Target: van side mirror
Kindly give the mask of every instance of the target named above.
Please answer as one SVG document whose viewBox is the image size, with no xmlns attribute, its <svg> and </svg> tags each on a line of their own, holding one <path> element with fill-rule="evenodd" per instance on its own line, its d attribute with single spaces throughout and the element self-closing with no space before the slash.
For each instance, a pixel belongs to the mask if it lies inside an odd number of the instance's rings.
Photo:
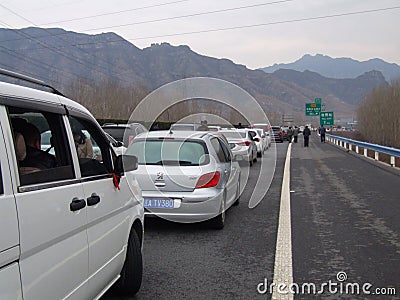
<svg viewBox="0 0 400 300">
<path fill-rule="evenodd" d="M 136 156 L 132 155 L 118 155 L 116 159 L 114 165 L 114 173 L 119 176 L 121 176 L 126 172 L 133 171 L 137 169 L 138 167 L 138 160 Z"/>
<path fill-rule="evenodd" d="M 233 160 L 237 162 L 243 161 L 243 156 L 241 155 L 235 155 Z"/>
<path fill-rule="evenodd" d="M 119 141 L 117 141 L 114 143 L 114 147 L 122 147 L 123 146 L 123 142 Z"/>
</svg>

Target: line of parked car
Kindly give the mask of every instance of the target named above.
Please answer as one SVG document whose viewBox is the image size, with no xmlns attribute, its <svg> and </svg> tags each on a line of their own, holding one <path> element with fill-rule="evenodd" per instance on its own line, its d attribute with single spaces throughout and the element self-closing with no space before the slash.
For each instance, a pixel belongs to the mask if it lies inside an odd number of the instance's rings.
<svg viewBox="0 0 400 300">
<path fill-rule="evenodd" d="M 225 128 L 221 126 L 207 126 L 206 131 L 199 131 L 201 124 L 182 124 L 176 123 L 171 125 L 169 130 L 148 132 L 143 130 L 140 124 L 120 125 L 103 124 L 103 129 L 118 140 L 124 140 L 124 144 L 127 148 L 126 153 L 138 157 L 138 169 L 133 173 L 138 181 L 142 191 L 146 216 L 159 216 L 172 220 L 182 222 L 195 222 L 208 220 L 209 224 L 214 228 L 220 229 L 224 227 L 225 221 L 225 211 L 231 206 L 239 203 L 240 193 L 240 182 L 241 168 L 238 162 L 245 161 L 252 165 L 271 146 L 271 140 L 269 132 L 265 133 L 263 128 Z M 138 133 L 138 128 L 144 132 Z"/>
<path fill-rule="evenodd" d="M 142 278 L 142 258 L 145 215 L 149 217 L 160 216 L 173 221 L 186 222 L 204 221 L 213 228 L 222 229 L 225 224 L 225 210 L 239 203 L 241 190 L 242 160 L 252 165 L 271 145 L 272 133 L 267 124 L 254 124 L 253 128 L 224 128 L 220 126 L 211 126 L 202 132 L 197 124 L 175 124 L 167 131 L 149 131 L 140 123 L 120 124 L 105 124 L 101 127 L 88 110 L 40 80 L 0 69 L 0 74 L 41 87 L 37 89 L 0 81 L 0 221 L 0 299 L 98 299 L 114 284 L 122 294 L 133 295 L 140 289 Z"/>
</svg>

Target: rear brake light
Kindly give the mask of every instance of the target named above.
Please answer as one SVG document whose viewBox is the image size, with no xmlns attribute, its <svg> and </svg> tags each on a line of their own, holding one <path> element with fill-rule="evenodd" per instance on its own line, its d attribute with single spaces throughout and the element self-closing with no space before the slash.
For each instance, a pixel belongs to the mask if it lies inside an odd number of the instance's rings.
<svg viewBox="0 0 400 300">
<path fill-rule="evenodd" d="M 282 132 L 280 131 L 279 130 L 278 135 L 282 135 Z"/>
<path fill-rule="evenodd" d="M 244 141 L 246 142 L 241 142 L 237 143 L 238 145 L 243 146 L 248 146 L 252 143 L 249 141 Z"/>
<path fill-rule="evenodd" d="M 218 184 L 220 177 L 220 173 L 218 172 L 212 172 L 203 175 L 199 178 L 197 184 L 196 183 L 196 188 L 207 188 L 214 187 Z"/>
<path fill-rule="evenodd" d="M 257 142 L 260 142 L 260 139 L 258 138 L 253 139 Z"/>
</svg>

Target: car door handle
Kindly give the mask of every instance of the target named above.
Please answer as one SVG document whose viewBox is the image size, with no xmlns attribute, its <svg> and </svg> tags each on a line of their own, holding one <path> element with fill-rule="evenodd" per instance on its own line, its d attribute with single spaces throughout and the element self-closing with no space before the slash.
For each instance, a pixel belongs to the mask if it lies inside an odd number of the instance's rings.
<svg viewBox="0 0 400 300">
<path fill-rule="evenodd" d="M 92 194 L 91 196 L 87 198 L 87 204 L 88 206 L 92 206 L 98 204 L 100 201 L 100 196 L 96 195 L 97 194 Z"/>
<path fill-rule="evenodd" d="M 86 205 L 86 203 L 84 199 L 82 199 L 74 198 L 70 204 L 70 210 L 72 211 L 76 211 L 81 209 L 85 207 Z"/>
</svg>

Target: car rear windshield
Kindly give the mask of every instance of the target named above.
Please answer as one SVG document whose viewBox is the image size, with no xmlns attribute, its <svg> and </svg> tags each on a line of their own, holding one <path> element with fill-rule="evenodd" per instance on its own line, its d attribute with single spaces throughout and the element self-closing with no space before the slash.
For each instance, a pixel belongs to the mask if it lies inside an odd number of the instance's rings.
<svg viewBox="0 0 400 300">
<path fill-rule="evenodd" d="M 171 128 L 171 130 L 186 131 L 194 131 L 194 126 L 192 125 L 172 125 Z"/>
<path fill-rule="evenodd" d="M 120 141 L 122 142 L 123 140 L 124 133 L 125 129 L 123 128 L 103 128 L 103 130 L 113 137 L 115 140 Z"/>
<path fill-rule="evenodd" d="M 232 132 L 222 132 L 224 136 L 228 139 L 239 139 L 246 138 L 246 133 L 244 132 L 238 132 L 234 131 Z"/>
<path fill-rule="evenodd" d="M 272 127 L 272 130 L 275 131 L 280 131 L 281 129 L 281 127 Z"/>
<path fill-rule="evenodd" d="M 169 165 L 192 166 L 197 166 L 210 163 L 209 162 L 208 152 L 205 143 L 201 141 L 179 140 L 159 139 L 155 140 L 151 139 L 139 140 L 133 142 L 128 149 L 126 153 L 128 154 L 137 156 L 139 164 L 154 165 Z"/>
</svg>

